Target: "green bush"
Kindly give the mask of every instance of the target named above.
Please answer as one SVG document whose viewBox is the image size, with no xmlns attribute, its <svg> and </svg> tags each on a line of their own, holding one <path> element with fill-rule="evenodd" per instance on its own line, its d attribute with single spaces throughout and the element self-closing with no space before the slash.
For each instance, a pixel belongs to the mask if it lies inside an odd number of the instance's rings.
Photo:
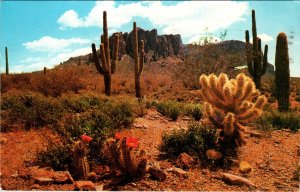
<svg viewBox="0 0 300 192">
<path fill-rule="evenodd" d="M 111 108 L 111 111 L 108 112 L 108 114 L 111 119 L 113 128 L 129 127 L 133 122 L 133 111 L 132 107 L 129 103 L 125 102 L 117 102 L 119 103 L 114 103 Z"/>
<path fill-rule="evenodd" d="M 163 116 L 167 116 L 170 117 L 172 120 L 176 121 L 181 112 L 180 107 L 181 107 L 179 103 L 177 102 L 172 101 L 168 101 L 166 102 L 162 102 L 154 103 L 159 113 L 160 112 Z"/>
<path fill-rule="evenodd" d="M 284 113 L 286 112 L 271 111 L 273 112 L 264 112 L 262 116 L 255 121 L 256 126 L 260 129 L 265 129 L 265 126 L 268 125 L 268 128 L 271 129 L 289 129 L 295 132 L 299 129 L 300 129 L 300 115 L 296 113 L 288 112 Z"/>
<path fill-rule="evenodd" d="M 60 102 L 56 98 L 46 97 L 38 93 L 30 92 L 25 92 L 25 93 L 13 95 L 6 95 L 2 97 L 2 110 L 6 110 L 6 118 L 12 123 L 24 123 L 26 128 L 37 127 L 43 127 L 43 126 L 56 123 L 64 114 L 64 109 Z"/>
<path fill-rule="evenodd" d="M 51 167 L 55 170 L 58 171 L 69 170 L 67 169 L 71 167 L 71 150 L 70 145 L 55 145 L 44 151 L 43 151 L 37 154 L 36 164 L 42 167 Z"/>
<path fill-rule="evenodd" d="M 203 114 L 203 110 L 202 105 L 198 104 L 190 104 L 185 107 L 186 115 L 191 116 L 195 119 L 194 120 L 198 121 L 202 118 Z"/>
<path fill-rule="evenodd" d="M 171 156 L 177 156 L 182 153 L 185 152 L 191 155 L 199 155 L 200 158 L 205 158 L 206 150 L 216 148 L 216 144 L 215 144 L 217 140 L 216 129 L 211 127 L 205 127 L 198 123 L 194 122 L 189 124 L 187 130 L 180 129 L 178 130 L 174 130 L 169 133 L 164 133 L 162 139 L 162 143 L 160 147 L 161 151 L 166 153 Z"/>
</svg>

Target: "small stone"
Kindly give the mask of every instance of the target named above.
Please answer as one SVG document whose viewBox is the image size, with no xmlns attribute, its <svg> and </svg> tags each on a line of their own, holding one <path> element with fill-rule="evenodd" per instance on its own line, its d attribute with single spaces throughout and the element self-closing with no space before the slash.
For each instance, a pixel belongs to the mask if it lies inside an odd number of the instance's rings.
<svg viewBox="0 0 300 192">
<path fill-rule="evenodd" d="M 76 181 L 75 184 L 75 190 L 86 191 L 94 191 L 96 190 L 95 185 L 93 182 L 89 181 Z"/>
<path fill-rule="evenodd" d="M 251 131 L 247 132 L 251 135 L 249 136 L 252 137 L 261 138 L 262 136 L 259 132 Z"/>
<path fill-rule="evenodd" d="M 37 184 L 33 184 L 30 188 L 32 190 L 37 189 L 41 189 L 41 186 Z"/>
<path fill-rule="evenodd" d="M 185 121 L 189 121 L 191 119 L 188 117 L 183 117 L 182 120 Z"/>
<path fill-rule="evenodd" d="M 239 164 L 239 171 L 242 173 L 248 173 L 252 171 L 252 167 L 251 166 L 248 162 L 244 161 L 241 161 Z"/>
<path fill-rule="evenodd" d="M 175 168 L 171 168 L 166 171 L 171 172 L 173 173 L 179 177 L 182 177 L 187 178 L 188 176 L 188 172 L 183 170 L 179 168 L 173 167 Z"/>
<path fill-rule="evenodd" d="M 143 125 L 141 124 L 135 123 L 132 125 L 136 128 L 143 128 Z"/>
<path fill-rule="evenodd" d="M 144 130 L 145 129 L 148 129 L 150 127 L 147 125 L 143 125 Z"/>
<path fill-rule="evenodd" d="M 6 140 L 8 139 L 3 137 L 1 138 L 0 139 L 0 144 L 2 145 L 6 144 L 8 140 Z"/>
<path fill-rule="evenodd" d="M 87 174 L 87 178 L 88 180 L 95 181 L 97 176 L 97 174 L 95 172 L 91 172 Z"/>
<path fill-rule="evenodd" d="M 96 191 L 103 191 L 104 185 L 105 184 L 100 184 L 102 185 L 96 185 L 95 188 Z"/>
<path fill-rule="evenodd" d="M 193 157 L 192 157 L 186 153 L 181 153 L 178 158 L 177 157 L 176 163 L 179 167 L 184 169 L 188 169 L 193 165 L 194 161 Z"/>
<path fill-rule="evenodd" d="M 232 174 L 226 173 L 221 173 L 222 179 L 223 180 L 228 183 L 234 185 L 246 185 L 252 187 L 256 187 L 256 185 L 250 180 L 243 177 L 237 176 Z"/>
<path fill-rule="evenodd" d="M 56 172 L 55 172 L 52 178 L 55 182 L 60 183 L 67 183 L 71 184 L 75 182 L 74 181 L 71 175 L 68 171 L 58 171 Z"/>
<path fill-rule="evenodd" d="M 52 178 L 42 177 L 32 177 L 32 178 L 34 181 L 34 183 L 42 185 L 45 185 L 52 184 L 54 180 Z"/>
<path fill-rule="evenodd" d="M 148 171 L 153 178 L 158 180 L 163 181 L 165 180 L 167 176 L 166 173 L 157 165 L 155 164 L 149 168 Z"/>
<path fill-rule="evenodd" d="M 219 152 L 213 149 L 210 149 L 206 151 L 206 155 L 208 159 L 213 160 L 218 160 L 222 158 L 222 153 Z"/>
<path fill-rule="evenodd" d="M 15 172 L 15 173 L 11 175 L 11 177 L 16 178 L 19 176 L 18 171 Z"/>
</svg>

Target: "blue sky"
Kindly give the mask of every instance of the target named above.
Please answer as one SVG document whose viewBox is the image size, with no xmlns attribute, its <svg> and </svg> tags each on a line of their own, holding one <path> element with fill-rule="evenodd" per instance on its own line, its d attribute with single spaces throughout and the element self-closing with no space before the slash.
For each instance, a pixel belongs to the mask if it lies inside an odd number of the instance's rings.
<svg viewBox="0 0 300 192">
<path fill-rule="evenodd" d="M 157 28 L 159 34 L 181 34 L 184 44 L 197 41 L 208 33 L 212 33 L 217 39 L 224 30 L 228 30 L 225 40 L 244 40 L 245 29 L 251 30 L 251 10 L 256 9 L 257 31 L 263 43 L 269 45 L 269 52 L 268 57 L 270 64 L 275 62 L 276 37 L 279 32 L 285 32 L 289 38 L 290 43 L 289 47 L 291 76 L 300 76 L 300 1 L 234 1 L 220 2 L 214 1 L 210 2 L 206 1 L 162 1 L 97 1 L 0 1 L 0 34 L 1 72 L 4 72 L 5 60 L 4 55 L 5 46 L 8 46 L 9 54 L 10 71 L 15 73 L 20 72 L 28 72 L 43 69 L 44 66 L 51 68 L 73 56 L 90 53 L 91 51 L 90 44 L 94 42 L 99 46 L 99 37 L 102 32 L 102 11 L 106 10 L 108 14 L 108 20 L 109 34 L 117 31 L 128 32 L 132 30 L 132 22 L 136 21 L 138 26 L 148 30 Z"/>
</svg>

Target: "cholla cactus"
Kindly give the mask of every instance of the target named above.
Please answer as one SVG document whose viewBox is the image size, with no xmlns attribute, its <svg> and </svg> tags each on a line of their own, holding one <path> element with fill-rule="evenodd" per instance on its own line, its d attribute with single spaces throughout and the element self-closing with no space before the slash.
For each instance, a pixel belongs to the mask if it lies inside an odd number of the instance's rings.
<svg viewBox="0 0 300 192">
<path fill-rule="evenodd" d="M 134 148 L 138 148 L 138 141 L 136 138 L 132 137 L 127 137 L 121 138 L 121 137 L 117 132 L 116 137 L 116 139 L 110 140 L 108 143 L 108 149 L 116 170 L 120 172 L 122 177 L 129 181 L 136 179 L 140 179 L 143 178 L 146 173 L 146 170 L 147 160 L 145 156 L 145 151 L 143 150 L 133 150 Z M 139 154 L 134 154 L 134 153 L 138 153 Z"/>
<path fill-rule="evenodd" d="M 229 80 L 226 74 L 221 73 L 218 78 L 216 75 L 212 74 L 208 76 L 202 74 L 200 78 L 201 90 L 201 95 L 205 102 L 205 111 L 209 119 L 217 128 L 221 129 L 221 140 L 227 144 L 232 145 L 240 146 L 245 143 L 241 133 L 247 129 L 243 124 L 251 121 L 260 116 L 263 108 L 267 101 L 266 97 L 260 94 L 251 78 L 242 73 L 241 73 L 234 79 Z"/>
</svg>

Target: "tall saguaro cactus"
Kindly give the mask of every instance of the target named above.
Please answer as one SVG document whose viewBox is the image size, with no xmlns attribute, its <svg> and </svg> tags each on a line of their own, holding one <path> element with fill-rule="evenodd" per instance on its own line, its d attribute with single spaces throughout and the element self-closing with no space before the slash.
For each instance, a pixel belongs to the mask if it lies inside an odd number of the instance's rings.
<svg viewBox="0 0 300 192">
<path fill-rule="evenodd" d="M 107 20 L 107 14 L 105 10 L 103 13 L 103 34 L 101 37 L 100 51 L 101 59 L 101 65 L 100 63 L 95 44 L 93 43 L 92 45 L 93 59 L 97 68 L 98 72 L 104 76 L 105 93 L 108 97 L 111 93 L 111 74 L 113 74 L 116 70 L 117 58 L 119 42 L 119 37 L 117 33 L 114 37 L 114 45 L 113 50 L 112 61 L 111 62 L 110 56 L 109 39 L 108 35 Z"/>
<path fill-rule="evenodd" d="M 134 63 L 135 83 L 136 97 L 140 98 L 142 97 L 141 92 L 140 78 L 143 71 L 144 63 L 144 42 L 142 39 L 141 42 L 140 57 L 138 57 L 138 37 L 137 33 L 136 22 L 134 22 L 133 25 L 133 49 Z"/>
<path fill-rule="evenodd" d="M 276 94 L 278 102 L 278 110 L 281 111 L 288 111 L 289 107 L 290 82 L 290 81 L 289 58 L 287 37 L 285 33 L 282 32 L 278 34 L 277 39 L 276 48 L 275 65 L 276 69 L 275 74 L 276 90 Z"/>
<path fill-rule="evenodd" d="M 5 51 L 6 65 L 6 75 L 10 74 L 9 73 L 9 69 L 8 56 L 8 51 L 7 47 L 5 47 Z"/>
<path fill-rule="evenodd" d="M 267 58 L 268 50 L 268 45 L 265 45 L 264 51 L 264 55 L 262 52 L 261 45 L 261 39 L 257 37 L 256 23 L 255 14 L 255 10 L 252 10 L 252 35 L 253 37 L 252 50 L 250 49 L 249 36 L 249 32 L 247 29 L 245 33 L 246 39 L 246 48 L 245 46 L 246 52 L 248 71 L 251 76 L 252 76 L 257 89 L 261 89 L 261 77 L 265 74 L 267 67 L 268 62 Z"/>
</svg>

